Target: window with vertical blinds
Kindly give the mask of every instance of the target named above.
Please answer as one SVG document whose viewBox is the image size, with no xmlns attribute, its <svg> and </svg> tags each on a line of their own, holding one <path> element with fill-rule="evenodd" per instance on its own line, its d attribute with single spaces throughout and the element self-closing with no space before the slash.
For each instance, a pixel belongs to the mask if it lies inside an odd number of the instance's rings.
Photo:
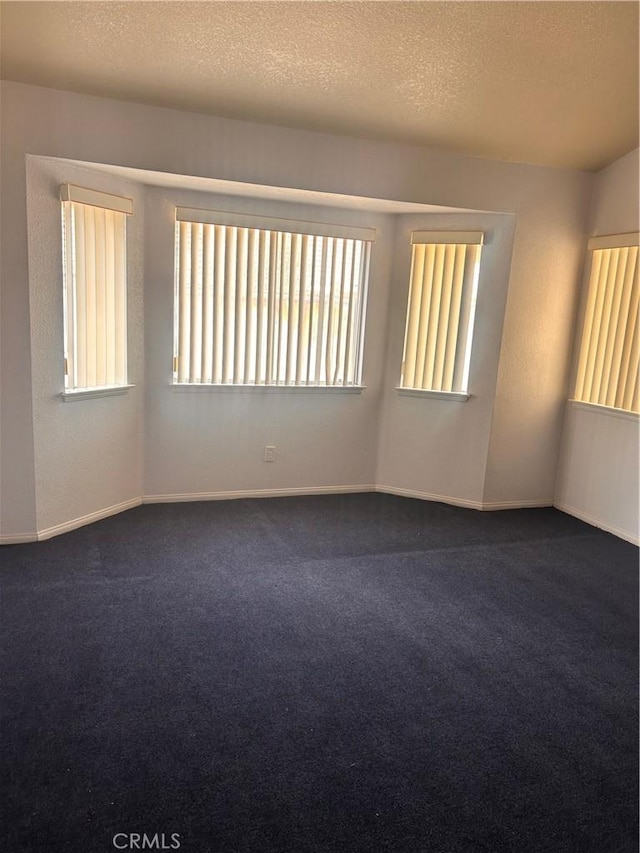
<svg viewBox="0 0 640 853">
<path fill-rule="evenodd" d="M 176 268 L 174 382 L 191 384 L 282 386 L 358 386 L 361 382 L 364 328 L 369 262 L 374 230 L 353 228 L 178 208 L 176 214 Z"/>
<path fill-rule="evenodd" d="M 591 266 L 574 397 L 579 401 L 635 412 L 640 412 L 639 387 L 640 340 L 639 302 L 640 296 L 638 253 L 639 234 L 630 234 L 593 238 L 589 243 Z"/>
<path fill-rule="evenodd" d="M 483 239 L 482 232 L 417 231 L 411 234 L 412 255 L 403 358 L 400 383 L 401 388 L 426 391 L 467 393 L 480 258 Z"/>
<path fill-rule="evenodd" d="M 62 205 L 65 391 L 76 391 L 123 386 L 127 385 L 127 305 L 126 270 L 126 217 L 133 212 L 132 200 L 68 184 L 59 188 Z"/>
</svg>

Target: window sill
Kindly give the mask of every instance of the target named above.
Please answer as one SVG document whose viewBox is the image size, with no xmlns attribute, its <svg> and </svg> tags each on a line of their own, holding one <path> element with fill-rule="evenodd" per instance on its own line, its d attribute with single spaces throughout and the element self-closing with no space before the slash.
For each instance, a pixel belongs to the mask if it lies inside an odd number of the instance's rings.
<svg viewBox="0 0 640 853">
<path fill-rule="evenodd" d="M 640 414 L 638 413 L 626 410 L 573 399 L 569 399 L 569 403 L 573 408 L 623 419 L 638 422 L 640 419 Z"/>
<path fill-rule="evenodd" d="M 136 386 L 132 384 L 120 386 L 100 387 L 68 391 L 63 391 L 60 396 L 64 402 L 72 402 L 94 398 L 114 396 L 126 394 L 128 390 Z"/>
<path fill-rule="evenodd" d="M 407 388 L 399 386 L 396 389 L 400 396 L 423 397 L 427 397 L 435 399 L 459 402 L 466 402 L 470 399 L 471 395 L 465 392 L 454 392 L 418 389 Z"/>
<path fill-rule="evenodd" d="M 269 394 L 284 393 L 306 393 L 321 394 L 325 393 L 332 394 L 358 394 L 365 390 L 366 386 L 359 385 L 351 386 L 321 386 L 311 385 L 305 386 L 285 385 L 215 384 L 193 383 L 173 383 L 169 386 L 173 392 L 192 392 L 205 393 L 209 392 L 240 393 L 265 393 Z"/>
</svg>

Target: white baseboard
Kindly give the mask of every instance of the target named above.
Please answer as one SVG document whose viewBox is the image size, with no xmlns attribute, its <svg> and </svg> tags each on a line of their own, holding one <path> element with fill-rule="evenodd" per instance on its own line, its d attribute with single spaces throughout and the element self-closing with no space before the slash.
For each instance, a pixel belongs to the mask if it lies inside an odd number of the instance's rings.
<svg viewBox="0 0 640 853">
<path fill-rule="evenodd" d="M 39 541 L 36 533 L 26 533 L 24 534 L 7 534 L 0 535 L 0 545 L 7 545 L 27 543 Z"/>
<path fill-rule="evenodd" d="M 202 501 L 210 501 L 249 498 L 285 497 L 304 495 L 339 494 L 348 493 L 359 493 L 376 491 L 376 487 L 371 484 L 359 485 L 312 487 L 228 491 L 167 494 L 144 495 L 141 502 L 145 504 Z"/>
<path fill-rule="evenodd" d="M 397 487 L 382 484 L 378 484 L 374 487 L 376 492 L 395 495 L 403 497 L 415 498 L 427 501 L 439 502 L 466 508 L 479 509 L 484 508 L 480 502 L 448 496 Z"/>
<path fill-rule="evenodd" d="M 140 505 L 142 500 L 139 498 L 134 498 L 129 500 L 94 512 L 48 528 L 37 531 L 37 540 L 41 541 L 78 528 Z"/>
<path fill-rule="evenodd" d="M 531 501 L 482 502 L 384 485 L 361 484 L 358 485 L 311 487 L 187 493 L 146 495 L 141 498 L 135 498 L 33 533 L 0 535 L 0 545 L 20 544 L 45 540 L 143 504 L 224 500 L 247 498 L 283 497 L 292 496 L 376 492 L 443 503 L 455 506 L 485 511 L 552 506 L 549 502 Z M 553 503 L 554 507 L 587 523 L 611 533 L 635 545 L 640 544 L 638 535 L 606 523 L 574 507 L 561 503 Z"/>
<path fill-rule="evenodd" d="M 515 509 L 551 508 L 553 505 L 551 500 L 521 500 L 517 501 L 509 501 L 487 502 L 483 502 L 481 506 L 482 510 L 487 511 L 508 510 Z"/>
<path fill-rule="evenodd" d="M 436 502 L 484 511 L 490 511 L 512 509 L 548 507 L 552 505 L 550 501 L 542 501 L 538 500 L 522 501 L 481 502 L 444 495 L 413 490 L 384 485 L 377 485 L 374 489 L 378 492 Z"/>
<path fill-rule="evenodd" d="M 601 529 L 635 545 L 640 545 L 640 537 L 636 534 L 626 530 L 617 527 L 592 516 L 576 508 L 566 504 L 559 502 L 554 504 L 554 507 L 559 510 L 575 517 L 597 528 Z"/>
</svg>

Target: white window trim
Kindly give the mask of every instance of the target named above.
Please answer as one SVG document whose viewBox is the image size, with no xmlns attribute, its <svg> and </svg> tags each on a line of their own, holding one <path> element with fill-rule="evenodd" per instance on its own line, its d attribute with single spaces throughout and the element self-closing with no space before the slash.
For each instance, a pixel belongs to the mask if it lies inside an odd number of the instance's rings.
<svg viewBox="0 0 640 853">
<path fill-rule="evenodd" d="M 427 389 L 421 389 L 397 386 L 395 390 L 400 394 L 398 396 L 427 397 L 443 401 L 466 402 L 473 396 L 467 392 L 440 391 Z"/>
<path fill-rule="evenodd" d="M 570 398 L 568 401 L 572 408 L 609 416 L 625 420 L 629 420 L 638 423 L 640 422 L 640 414 L 629 410 L 617 408 Z"/>
<path fill-rule="evenodd" d="M 133 200 L 129 198 L 87 188 L 71 184 L 62 184 L 60 188 L 60 200 L 84 204 L 105 209 L 123 213 L 129 215 L 133 215 Z"/>
<path fill-rule="evenodd" d="M 125 394 L 131 389 L 137 387 L 131 383 L 126 385 L 111 386 L 63 391 L 60 395 L 64 402 L 73 402 L 95 398 L 121 395 Z"/>
<path fill-rule="evenodd" d="M 190 383 L 172 383 L 168 386 L 175 392 L 217 393 L 221 392 L 240 393 L 244 392 L 253 394 L 302 393 L 306 392 L 314 394 L 359 394 L 366 390 L 366 385 L 335 386 L 315 385 L 272 385 L 232 384 Z"/>
<path fill-rule="evenodd" d="M 330 237 L 374 242 L 377 235 L 377 228 L 372 228 L 311 221 L 296 220 L 253 214 L 240 213 L 228 211 L 193 208 L 176 207 L 176 221 L 180 221 L 245 228 L 279 231 L 285 233 L 292 233 L 304 235 Z"/>
<path fill-rule="evenodd" d="M 640 245 L 640 232 L 628 232 L 623 234 L 618 234 L 598 236 L 590 238 L 588 242 L 588 251 L 602 250 L 606 249 L 632 247 Z"/>
</svg>

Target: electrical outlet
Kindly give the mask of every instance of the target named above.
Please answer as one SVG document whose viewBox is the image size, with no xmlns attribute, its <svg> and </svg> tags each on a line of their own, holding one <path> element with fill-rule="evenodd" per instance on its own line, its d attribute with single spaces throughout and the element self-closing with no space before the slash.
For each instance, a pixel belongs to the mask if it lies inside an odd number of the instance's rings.
<svg viewBox="0 0 640 853">
<path fill-rule="evenodd" d="M 276 446 L 265 446 L 264 453 L 264 462 L 276 462 Z"/>
</svg>

